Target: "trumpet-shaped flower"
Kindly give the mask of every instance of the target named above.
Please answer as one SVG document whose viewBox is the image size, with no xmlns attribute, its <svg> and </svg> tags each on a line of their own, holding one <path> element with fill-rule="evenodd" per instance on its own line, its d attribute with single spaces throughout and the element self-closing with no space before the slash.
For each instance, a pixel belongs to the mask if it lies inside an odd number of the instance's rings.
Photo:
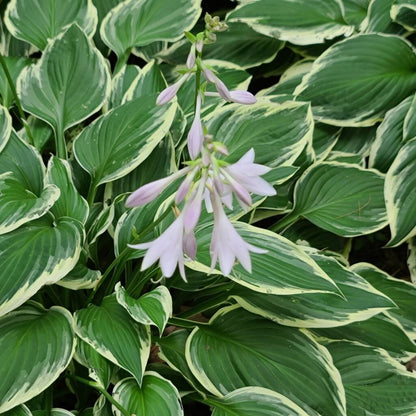
<svg viewBox="0 0 416 416">
<path fill-rule="evenodd" d="M 204 137 L 200 114 L 201 108 L 201 104 L 202 98 L 200 93 L 198 93 L 196 102 L 196 106 L 195 115 L 192 125 L 188 134 L 187 141 L 188 149 L 192 160 L 196 159 L 202 149 Z"/>
<path fill-rule="evenodd" d="M 158 95 L 156 102 L 157 105 L 162 105 L 167 103 L 173 99 L 176 95 L 178 91 L 185 81 L 189 78 L 190 74 L 191 73 L 186 73 L 188 74 L 183 75 L 177 82 L 166 88 Z"/>
</svg>

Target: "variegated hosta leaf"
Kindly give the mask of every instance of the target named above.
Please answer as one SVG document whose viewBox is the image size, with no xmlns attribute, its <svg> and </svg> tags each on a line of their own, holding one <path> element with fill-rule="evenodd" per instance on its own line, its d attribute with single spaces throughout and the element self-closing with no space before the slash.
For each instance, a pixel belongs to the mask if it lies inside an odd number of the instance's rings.
<svg viewBox="0 0 416 416">
<path fill-rule="evenodd" d="M 122 380 L 116 384 L 113 390 L 113 398 L 124 407 L 130 414 L 152 416 L 183 416 L 183 410 L 179 393 L 176 387 L 168 380 L 164 378 L 154 371 L 149 371 L 144 374 L 142 385 L 140 387 L 134 378 L 127 378 Z M 116 416 L 120 416 L 123 414 L 113 405 L 113 411 Z"/>
<path fill-rule="evenodd" d="M 29 408 L 23 404 L 15 407 L 1 414 L 4 416 L 32 416 L 32 414 Z"/>
<path fill-rule="evenodd" d="M 399 34 L 403 34 L 405 31 L 402 26 L 394 22 L 393 21 L 390 14 L 392 5 L 395 0 L 371 0 L 368 9 L 367 16 L 360 26 L 360 31 L 368 33 L 378 33 Z"/>
<path fill-rule="evenodd" d="M 390 14 L 392 19 L 397 22 L 404 26 L 408 30 L 413 32 L 416 28 L 416 0 L 395 0 L 395 1 L 391 8 Z"/>
<path fill-rule="evenodd" d="M 103 234 L 110 226 L 114 218 L 114 204 L 101 206 L 103 205 L 100 203 L 94 205 L 95 210 L 94 214 L 98 214 L 89 217 L 86 225 L 87 235 L 87 241 L 89 245 L 94 244 L 99 236 Z"/>
<path fill-rule="evenodd" d="M 41 153 L 44 148 L 49 140 L 53 139 L 53 131 L 50 125 L 40 119 L 33 116 L 29 116 L 27 120 L 28 125 L 33 139 L 33 144 L 36 149 Z M 29 138 L 24 127 L 18 131 L 19 136 L 29 143 Z"/>
<path fill-rule="evenodd" d="M 318 160 L 324 160 L 335 146 L 339 138 L 341 131 L 339 128 L 321 123 L 317 122 L 314 127 L 312 144 L 317 161 Z"/>
<path fill-rule="evenodd" d="M 173 102 L 162 106 L 156 106 L 156 95 L 148 95 L 124 104 L 118 107 L 101 117 L 84 129 L 74 142 L 74 152 L 78 162 L 92 177 L 95 185 L 115 180 L 122 177 L 131 171 L 146 159 L 166 134 L 173 120 L 177 104 Z"/>
<path fill-rule="evenodd" d="M 416 354 L 416 344 L 411 340 L 397 320 L 382 313 L 365 321 L 352 323 L 342 327 L 322 329 L 313 329 L 313 332 L 319 336 L 334 340 L 345 340 L 354 341 L 371 346 L 383 349 L 387 351 L 393 356 L 402 359 L 410 358 Z"/>
<path fill-rule="evenodd" d="M 245 1 L 227 16 L 227 21 L 234 22 L 244 22 L 260 33 L 296 44 L 301 45 L 307 45 L 321 43 L 326 39 L 330 39 L 344 35 L 349 36 L 353 31 L 353 27 L 349 26 L 343 22 L 343 7 L 340 0 L 302 0 L 298 1 L 284 0 L 255 0 L 251 1 Z"/>
<path fill-rule="evenodd" d="M 17 90 L 25 110 L 48 123 L 59 133 L 87 118 L 101 107 L 110 92 L 110 76 L 105 60 L 80 28 L 74 24 L 56 37 L 49 43 L 37 64 L 25 68 L 20 74 L 17 84 Z"/>
<path fill-rule="evenodd" d="M 134 65 L 126 65 L 116 74 L 112 80 L 111 87 L 111 93 L 108 104 L 109 109 L 115 108 L 121 104 L 124 96 L 126 92 L 130 87 L 132 83 L 139 74 L 141 70 L 138 66 Z"/>
<path fill-rule="evenodd" d="M 97 23 L 97 12 L 91 0 L 12 0 L 9 3 L 5 13 L 5 22 L 8 29 L 14 37 L 21 39 L 30 43 L 42 50 L 47 46 L 49 40 L 55 37 L 66 27 L 74 23 L 81 27 L 84 32 L 90 36 L 94 34 Z"/>
<path fill-rule="evenodd" d="M 12 120 L 7 108 L 0 105 L 0 152 L 3 150 L 7 143 L 11 134 L 12 128 Z"/>
<path fill-rule="evenodd" d="M 73 319 L 71 315 L 66 309 L 56 306 L 46 311 L 40 304 L 32 302 L 9 314 L 0 318 L 0 362 L 4 364 L 0 366 L 0 412 L 4 412 L 26 401 L 39 394 L 55 381 L 70 362 L 75 348 L 75 339 L 73 327 Z M 2 260 L 1 265 L 5 264 Z"/>
<path fill-rule="evenodd" d="M 378 170 L 381 172 L 386 173 L 390 167 L 401 148 L 404 141 L 404 122 L 407 116 L 415 112 L 416 107 L 412 108 L 412 104 L 416 102 L 414 99 L 415 96 L 409 96 L 398 105 L 387 112 L 382 122 L 377 129 L 375 140 L 371 148 L 369 160 L 369 166 Z M 411 138 L 416 137 L 416 130 L 414 130 L 414 134 Z"/>
<path fill-rule="evenodd" d="M 344 18 L 347 23 L 355 26 L 358 28 L 360 24 L 365 18 L 367 14 L 367 10 L 370 2 L 370 0 L 342 0 L 344 8 Z"/>
<path fill-rule="evenodd" d="M 293 218 L 304 217 L 316 225 L 326 230 L 345 237 L 351 237 L 371 233 L 384 227 L 387 223 L 387 218 L 383 194 L 384 176 L 374 170 L 367 170 L 354 165 L 335 162 L 324 162 L 311 166 L 302 176 L 296 184 L 294 196 L 294 207 L 289 216 Z"/>
<path fill-rule="evenodd" d="M 345 341 L 327 343 L 327 346 L 334 360 L 334 364 L 340 372 L 345 390 L 347 403 L 347 412 L 348 416 L 377 415 L 409 416 L 416 414 L 416 376 L 406 370 L 404 366 L 400 365 L 383 350 Z"/>
<path fill-rule="evenodd" d="M 74 357 L 80 364 L 88 368 L 89 372 L 89 376 L 100 384 L 103 388 L 107 389 L 114 371 L 114 365 L 101 355 L 91 346 L 89 344 L 78 338 Z"/>
<path fill-rule="evenodd" d="M 233 306 L 219 310 L 207 326 L 200 326 L 193 331 L 188 339 L 186 355 L 188 363 L 193 373 L 205 388 L 215 395 L 222 396 L 241 387 L 254 386 L 264 387 L 282 394 L 302 408 L 310 416 L 320 415 L 325 416 L 346 416 L 344 392 L 339 373 L 334 367 L 330 356 L 326 349 L 315 342 L 310 336 L 298 329 L 282 326 Z"/>
<path fill-rule="evenodd" d="M 45 284 L 52 284 L 63 278 L 76 264 L 80 254 L 83 235 L 82 225 L 77 221 L 69 218 L 61 218 L 54 227 L 42 220 L 38 220 L 25 225 L 14 231 L 0 236 L 0 279 L 2 283 L 0 287 L 0 316 L 16 308 L 30 298 Z"/>
<path fill-rule="evenodd" d="M 32 412 L 33 416 L 75 416 L 75 414 L 67 410 L 60 408 L 53 408 L 49 410 L 51 411 L 45 410 L 35 410 Z"/>
<path fill-rule="evenodd" d="M 292 401 L 283 395 L 268 389 L 260 387 L 244 387 L 233 391 L 221 398 L 211 398 L 206 399 L 206 403 L 210 404 L 214 408 L 212 416 L 302 416 L 308 416 L 308 414 Z"/>
<path fill-rule="evenodd" d="M 375 289 L 362 278 L 344 267 L 333 258 L 315 253 L 309 253 L 312 258 L 333 280 L 338 286 L 344 297 L 326 293 L 303 294 L 288 296 L 277 296 L 269 294 L 261 294 L 250 290 L 237 288 L 232 291 L 232 295 L 243 308 L 272 320 L 283 325 L 298 327 L 308 327 L 312 328 L 341 326 L 352 322 L 365 320 L 388 308 L 394 308 L 395 304 L 386 296 Z"/>
<path fill-rule="evenodd" d="M 84 224 L 87 219 L 89 210 L 88 205 L 84 198 L 79 193 L 74 184 L 70 166 L 68 162 L 57 157 L 53 156 L 48 163 L 48 168 L 46 178 L 46 183 L 55 185 L 59 188 L 61 193 L 59 198 L 52 208 L 51 211 L 56 218 L 69 217 L 73 218 Z"/>
<path fill-rule="evenodd" d="M 397 279 L 390 276 L 386 273 L 372 265 L 367 263 L 356 263 L 351 268 L 352 270 L 367 280 L 372 285 L 394 301 L 398 307 L 389 310 L 387 314 L 397 319 L 412 339 L 416 339 L 416 310 L 415 306 L 416 298 L 416 289 L 415 285 L 402 279 Z"/>
<path fill-rule="evenodd" d="M 312 139 L 313 129 L 313 122 L 309 104 L 289 101 L 282 104 L 276 104 L 268 102 L 261 102 L 248 106 L 237 104 L 228 105 L 212 113 L 207 120 L 207 127 L 209 132 L 226 146 L 230 154 L 226 161 L 236 161 L 251 148 L 254 148 L 256 156 L 256 163 L 266 164 L 270 166 L 279 166 L 283 164 L 292 164 L 300 154 L 308 141 Z"/>
<path fill-rule="evenodd" d="M 160 335 L 162 334 L 168 320 L 172 314 L 172 299 L 169 290 L 164 286 L 160 286 L 149 292 L 143 295 L 139 299 L 135 299 L 128 295 L 123 287 L 118 283 L 115 289 L 117 300 L 120 305 L 124 307 L 131 317 L 136 321 L 145 325 L 154 325 L 158 327 Z"/>
<path fill-rule="evenodd" d="M 77 335 L 91 346 L 99 353 L 110 361 L 123 368 L 133 375 L 139 384 L 141 384 L 144 371 L 150 352 L 150 328 L 134 321 L 123 307 L 118 304 L 115 295 L 104 298 L 100 307 L 92 304 L 85 309 L 78 310 L 75 314 Z"/>
<path fill-rule="evenodd" d="M 413 97 L 413 100 L 410 107 L 408 112 L 405 117 L 404 121 L 403 130 L 403 141 L 407 141 L 416 137 L 416 93 Z"/>
<path fill-rule="evenodd" d="M 327 292 L 339 294 L 339 290 L 335 284 L 319 266 L 304 252 L 292 242 L 270 231 L 254 227 L 244 223 L 233 223 L 238 232 L 246 242 L 260 248 L 267 250 L 267 253 L 257 254 L 251 252 L 252 272 L 248 272 L 240 264 L 236 264 L 228 277 L 237 283 L 247 287 L 257 292 L 281 295 L 289 295 L 303 293 Z M 210 242 L 212 229 L 209 225 L 197 232 L 198 250 L 197 261 L 186 263 L 192 269 L 207 273 L 211 273 L 210 264 Z"/>
<path fill-rule="evenodd" d="M 396 105 L 414 91 L 416 87 L 416 55 L 411 45 L 404 39 L 397 36 L 374 34 L 356 36 L 337 43 L 331 47 L 316 60 L 310 73 L 304 77 L 301 85 L 297 87 L 295 93 L 301 101 L 311 101 L 314 118 L 329 124 L 344 126 L 369 126 L 375 124 L 384 114 L 388 110 Z"/>
<path fill-rule="evenodd" d="M 375 125 L 370 127 L 366 127 L 350 128 L 346 127 L 342 129 L 341 133 L 333 149 L 335 151 L 350 153 L 358 155 L 365 157 L 369 156 L 373 142 L 375 141 L 377 129 Z"/>
<path fill-rule="evenodd" d="M 395 246 L 399 245 L 408 239 L 416 235 L 416 194 L 415 190 L 416 184 L 416 138 L 403 145 L 386 175 L 385 188 L 385 199 L 391 234 L 391 239 L 388 244 L 390 246 Z"/>
<path fill-rule="evenodd" d="M 134 0 L 126 0 L 111 10 L 103 20 L 100 30 L 101 37 L 105 44 L 111 48 L 118 56 L 122 56 L 125 52 L 135 46 L 144 46 L 158 40 L 174 41 L 180 39 L 183 35 L 183 31 L 189 31 L 195 24 L 201 12 L 200 4 L 200 0 L 171 0 L 167 2 L 164 0 L 147 0 L 145 3 Z"/>
</svg>

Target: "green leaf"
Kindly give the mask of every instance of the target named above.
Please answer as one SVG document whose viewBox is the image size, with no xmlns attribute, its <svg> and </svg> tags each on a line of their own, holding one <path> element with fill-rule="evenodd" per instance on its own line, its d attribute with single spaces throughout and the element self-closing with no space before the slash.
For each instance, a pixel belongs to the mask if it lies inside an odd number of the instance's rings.
<svg viewBox="0 0 416 416">
<path fill-rule="evenodd" d="M 395 1 L 391 8 L 390 13 L 392 19 L 397 22 L 404 26 L 407 30 L 412 31 L 416 29 L 416 0 L 395 0 Z"/>
<path fill-rule="evenodd" d="M 40 304 L 32 302 L 7 315 L 0 318 L 0 362 L 8 364 L 0 366 L 0 412 L 4 412 L 26 401 L 39 394 L 55 381 L 70 362 L 75 348 L 75 339 L 73 327 L 73 319 L 71 315 L 66 309 L 56 306 L 46 311 Z"/>
<path fill-rule="evenodd" d="M 343 19 L 343 9 L 341 1 L 337 0 L 302 0 L 294 2 L 290 0 L 254 0 L 252 1 L 245 1 L 227 16 L 227 21 L 247 23 L 255 30 L 265 35 L 288 41 L 294 44 L 303 45 L 307 45 L 319 43 L 323 43 L 325 39 L 332 39 L 341 35 L 349 36 L 353 31 L 353 27 L 346 25 Z"/>
<path fill-rule="evenodd" d="M 416 413 L 416 377 L 395 361 L 383 350 L 344 341 L 330 343 L 326 345 L 334 359 L 334 363 L 340 372 L 345 389 L 347 404 L 347 414 L 352 416 L 364 414 L 385 416 L 389 415 L 400 416 L 409 416 Z"/>
<path fill-rule="evenodd" d="M 241 387 L 252 386 L 265 387 L 283 395 L 297 404 L 309 415 L 336 416 L 346 414 L 344 392 L 339 374 L 333 365 L 327 350 L 312 340 L 308 334 L 297 329 L 281 326 L 232 306 L 221 310 L 215 314 L 208 325 L 194 329 L 187 341 L 186 357 L 192 371 L 205 388 L 217 396 L 222 396 Z"/>
<path fill-rule="evenodd" d="M 7 143 L 10 137 L 12 129 L 12 120 L 7 108 L 0 105 L 0 152 L 3 150 Z"/>
<path fill-rule="evenodd" d="M 25 110 L 50 124 L 54 129 L 56 134 L 62 134 L 63 131 L 85 119 L 98 110 L 103 104 L 110 92 L 110 76 L 106 62 L 102 56 L 78 26 L 74 24 L 65 31 L 56 37 L 49 43 L 37 64 L 26 68 L 21 72 L 17 84 L 17 90 Z"/>
<path fill-rule="evenodd" d="M 288 215 L 292 218 L 304 217 L 319 227 L 344 237 L 351 237 L 371 233 L 384 227 L 387 222 L 383 191 L 384 177 L 376 171 L 364 169 L 357 166 L 334 162 L 323 162 L 314 165 L 307 169 L 296 184 L 294 195 L 294 210 Z"/>
<path fill-rule="evenodd" d="M 111 87 L 111 93 L 108 105 L 109 109 L 115 108 L 121 104 L 124 95 L 131 85 L 134 80 L 140 72 L 141 70 L 138 66 L 132 65 L 126 65 L 116 74 L 112 80 Z"/>
<path fill-rule="evenodd" d="M 29 42 L 41 50 L 45 49 L 49 40 L 55 37 L 65 28 L 75 22 L 88 35 L 92 37 L 95 31 L 97 23 L 97 11 L 90 0 L 73 0 L 69 1 L 55 0 L 15 0 L 9 2 L 5 15 L 5 22 L 8 29 L 14 37 Z"/>
<path fill-rule="evenodd" d="M 289 295 L 303 293 L 330 292 L 339 293 L 335 284 L 317 264 L 304 252 L 292 242 L 270 231 L 254 227 L 244 223 L 233 223 L 236 229 L 246 242 L 260 248 L 267 250 L 267 253 L 257 254 L 251 252 L 252 270 L 251 274 L 237 263 L 228 277 L 232 280 L 257 292 L 281 295 Z M 210 252 L 209 248 L 212 228 L 208 226 L 196 233 L 198 244 L 198 250 L 197 261 L 185 263 L 192 269 L 211 274 L 210 263 Z M 214 273 L 221 273 L 215 269 Z"/>
<path fill-rule="evenodd" d="M 72 177 L 71 169 L 68 162 L 57 157 L 54 156 L 49 159 L 46 179 L 46 183 L 56 185 L 61 191 L 60 197 L 54 205 L 51 210 L 56 219 L 63 217 L 68 217 L 73 218 L 84 224 L 87 219 L 89 210 L 88 205 L 84 198 L 79 194 L 73 182 Z"/>
<path fill-rule="evenodd" d="M 369 33 L 379 33 L 404 34 L 404 28 L 392 21 L 391 15 L 390 15 L 392 6 L 395 0 L 371 0 L 369 5 L 367 17 L 362 23 L 359 30 Z"/>
<path fill-rule="evenodd" d="M 334 259 L 311 251 L 310 256 L 333 280 L 338 286 L 344 297 L 337 296 L 333 294 L 321 293 L 303 294 L 288 296 L 278 296 L 258 293 L 245 289 L 234 288 L 230 295 L 244 308 L 249 311 L 258 314 L 274 321 L 282 325 L 311 328 L 341 326 L 353 322 L 366 320 L 382 311 L 396 306 L 387 296 L 375 289 L 360 276 L 344 267 Z"/>
<path fill-rule="evenodd" d="M 246 107 L 236 104 L 228 105 L 210 114 L 207 120 L 207 129 L 216 139 L 220 139 L 227 148 L 230 154 L 226 161 L 235 162 L 251 148 L 254 148 L 256 155 L 256 163 L 264 164 L 273 167 L 292 164 L 300 154 L 308 141 L 312 139 L 313 129 L 313 122 L 309 104 L 290 101 L 280 104 L 263 101 Z"/>
<path fill-rule="evenodd" d="M 410 358 L 416 354 L 416 346 L 406 333 L 397 320 L 382 313 L 365 321 L 352 323 L 348 325 L 336 328 L 320 329 L 313 329 L 313 332 L 319 336 L 334 340 L 347 340 L 354 341 L 371 346 L 384 349 L 391 355 L 398 358 Z"/>
<path fill-rule="evenodd" d="M 39 152 L 42 152 L 47 143 L 53 138 L 53 131 L 49 124 L 40 119 L 33 116 L 29 116 L 27 120 L 28 125 L 33 138 L 34 146 Z M 25 128 L 18 131 L 19 136 L 23 138 L 26 142 L 30 141 Z"/>
<path fill-rule="evenodd" d="M 156 106 L 156 95 L 147 95 L 124 104 L 114 109 L 94 122 L 84 129 L 74 142 L 74 152 L 78 162 L 92 177 L 95 185 L 109 182 L 122 177 L 131 171 L 146 159 L 166 134 L 173 120 L 176 109 L 176 101 L 163 106 Z"/>
<path fill-rule="evenodd" d="M 3 415 L 4 416 L 32 416 L 32 414 L 30 410 L 27 406 L 23 405 L 20 405 L 13 408 L 6 412 L 2 413 Z"/>
<path fill-rule="evenodd" d="M 416 137 L 416 93 L 413 97 L 413 100 L 407 113 L 404 120 L 403 131 L 403 141 L 407 141 Z"/>
<path fill-rule="evenodd" d="M 337 43 L 324 52 L 314 63 L 311 72 L 303 78 L 302 84 L 294 91 L 300 101 L 311 101 L 314 118 L 329 124 L 341 126 L 369 126 L 375 124 L 384 114 L 388 110 L 396 105 L 414 91 L 416 87 L 416 55 L 410 43 L 397 36 L 377 34 L 368 34 L 355 36 Z"/>
<path fill-rule="evenodd" d="M 104 208 L 101 203 L 93 204 L 95 210 L 94 214 L 98 214 L 89 217 L 86 225 L 87 235 L 87 241 L 89 245 L 94 244 L 99 236 L 103 234 L 110 226 L 114 218 L 114 204 L 108 205 L 104 204 Z"/>
<path fill-rule="evenodd" d="M 66 275 L 76 264 L 81 251 L 82 229 L 81 225 L 78 221 L 68 218 L 59 219 L 55 226 L 45 224 L 40 220 L 31 223 L 9 233 L 0 236 L 0 280 L 2 284 L 0 288 L 0 316 L 18 307 L 36 293 L 43 285 L 55 283 Z"/>
<path fill-rule="evenodd" d="M 206 399 L 207 403 L 214 407 L 212 416 L 250 416 L 254 415 L 259 416 L 308 416 L 308 414 L 297 405 L 286 397 L 274 391 L 260 387 L 243 387 L 227 394 L 222 398 L 212 398 Z"/>
<path fill-rule="evenodd" d="M 139 299 L 135 299 L 128 295 L 123 287 L 118 283 L 115 288 L 116 297 L 119 304 L 124 307 L 131 317 L 136 321 L 145 325 L 154 325 L 158 327 L 160 336 L 162 334 L 169 318 L 172 316 L 172 299 L 169 290 L 164 286 L 159 286 L 153 290 L 143 295 Z"/>
<path fill-rule="evenodd" d="M 131 414 L 140 414 L 148 416 L 183 416 L 183 410 L 179 393 L 175 386 L 168 380 L 164 378 L 154 371 L 149 371 L 144 374 L 142 385 L 140 387 L 133 378 L 127 378 L 122 380 L 116 384 L 113 390 L 113 397 L 119 403 Z M 120 416 L 123 414 L 117 409 L 113 408 L 115 416 Z"/>
<path fill-rule="evenodd" d="M 358 28 L 361 22 L 366 18 L 367 14 L 367 10 L 369 6 L 370 0 L 342 0 L 343 5 L 344 7 L 344 11 L 343 15 L 345 20 L 348 24 L 356 26 Z"/>
<path fill-rule="evenodd" d="M 343 152 L 360 155 L 364 157 L 369 156 L 371 147 L 375 140 L 376 134 L 376 126 L 372 126 L 370 127 L 366 127 L 350 128 L 346 127 L 342 129 L 341 133 L 335 145 L 332 150 L 336 151 Z"/>
<path fill-rule="evenodd" d="M 386 314 L 398 320 L 403 327 L 410 335 L 412 339 L 416 338 L 416 310 L 414 306 L 416 299 L 416 289 L 415 285 L 402 279 L 393 278 L 386 273 L 372 265 L 367 263 L 356 263 L 351 268 L 352 270 L 367 280 L 372 285 L 391 299 L 396 303 L 397 307 L 389 310 Z"/>
<path fill-rule="evenodd" d="M 140 385 L 141 384 L 144 371 L 150 352 L 150 331 L 149 327 L 138 323 L 134 321 L 123 307 L 118 304 L 115 295 L 104 298 L 100 307 L 92 304 L 85 309 L 79 310 L 75 313 L 76 327 L 76 333 L 80 338 L 94 348 L 97 352 L 110 361 L 132 374 Z"/>
<path fill-rule="evenodd" d="M 315 123 L 313 135 L 313 139 L 312 143 L 315 155 L 317 160 L 324 160 L 335 146 L 339 138 L 341 131 L 339 128 L 321 123 L 317 122 L 319 123 Z"/>
<path fill-rule="evenodd" d="M 416 138 L 403 145 L 386 175 L 385 188 L 384 192 L 388 218 L 391 231 L 391 238 L 387 246 L 397 246 L 401 244 L 406 240 L 416 235 L 416 196 L 415 192 L 416 182 Z"/>
<path fill-rule="evenodd" d="M 164 0 L 147 0 L 146 4 L 132 0 L 126 0 L 111 10 L 103 20 L 100 30 L 101 37 L 105 44 L 111 48 L 120 58 L 126 51 L 135 46 L 144 46 L 158 40 L 174 41 L 179 39 L 183 36 L 183 32 L 191 29 L 196 22 L 201 12 L 200 4 L 200 0 L 171 0 L 167 2 Z"/>
</svg>

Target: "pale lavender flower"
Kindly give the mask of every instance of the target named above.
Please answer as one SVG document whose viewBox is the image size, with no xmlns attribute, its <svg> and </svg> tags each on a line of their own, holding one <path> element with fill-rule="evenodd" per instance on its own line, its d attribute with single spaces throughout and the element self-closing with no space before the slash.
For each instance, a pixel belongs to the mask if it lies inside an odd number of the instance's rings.
<svg viewBox="0 0 416 416">
<path fill-rule="evenodd" d="M 206 68 L 205 67 L 203 71 L 205 77 L 208 82 L 214 83 L 217 90 L 221 97 L 227 101 L 232 101 L 231 95 L 230 92 L 226 86 L 210 69 Z"/>
<path fill-rule="evenodd" d="M 247 91 L 241 90 L 233 90 L 235 91 L 230 91 L 231 100 L 230 101 L 237 103 L 244 104 L 248 105 L 256 103 L 256 99 L 254 95 Z"/>
<path fill-rule="evenodd" d="M 129 207 L 141 206 L 146 204 L 151 201 L 155 198 L 171 183 L 178 178 L 186 174 L 192 168 L 186 167 L 171 175 L 167 177 L 146 184 L 139 188 L 135 191 L 127 198 L 126 202 L 126 206 Z"/>
<path fill-rule="evenodd" d="M 183 221 L 183 215 L 181 214 L 158 238 L 151 242 L 132 245 L 128 246 L 135 249 L 147 249 L 141 266 L 141 270 L 144 270 L 148 268 L 158 260 L 164 277 L 172 277 L 177 265 L 179 267 L 179 271 L 183 279 L 186 281 L 184 266 L 184 257 L 183 248 L 184 244 L 183 237 L 183 230 L 184 226 Z"/>
<path fill-rule="evenodd" d="M 196 173 L 200 170 L 200 166 L 198 165 L 192 169 L 187 175 L 185 179 L 183 180 L 176 193 L 175 198 L 175 203 L 178 204 L 183 201 L 183 200 L 189 192 L 193 183 Z"/>
<path fill-rule="evenodd" d="M 192 69 L 194 66 L 196 61 L 195 50 L 195 46 L 193 45 L 188 55 L 186 62 L 186 66 L 188 69 Z"/>
<path fill-rule="evenodd" d="M 196 256 L 197 252 L 197 244 L 194 232 L 190 231 L 189 233 L 185 232 L 183 236 L 183 250 L 190 259 L 194 260 Z"/>
<path fill-rule="evenodd" d="M 203 128 L 202 126 L 200 114 L 202 98 L 200 93 L 198 93 L 196 103 L 195 116 L 192 125 L 188 134 L 187 141 L 188 148 L 191 159 L 194 160 L 198 156 L 202 149 L 204 138 Z"/>
<path fill-rule="evenodd" d="M 185 81 L 189 78 L 190 74 L 188 73 L 184 75 L 177 81 L 177 82 L 166 88 L 158 95 L 156 102 L 157 105 L 162 105 L 167 103 L 173 99 L 176 95 L 178 91 Z"/>
<path fill-rule="evenodd" d="M 206 189 L 206 183 L 207 177 L 205 173 L 202 178 L 198 181 L 193 190 L 183 209 L 184 221 L 184 228 L 185 232 L 189 232 L 193 230 L 198 222 L 201 212 L 201 207 L 205 189 Z"/>
<path fill-rule="evenodd" d="M 204 42 L 201 40 L 197 42 L 196 45 L 196 50 L 200 53 L 201 53 L 204 45 Z"/>
<path fill-rule="evenodd" d="M 242 237 L 238 234 L 225 213 L 218 195 L 211 193 L 211 200 L 214 211 L 214 224 L 210 246 L 211 264 L 211 269 L 213 269 L 218 261 L 220 266 L 221 272 L 225 275 L 229 275 L 234 265 L 236 258 L 246 270 L 251 274 L 251 263 L 250 252 L 263 253 L 268 251 L 254 246 L 244 241 Z"/>
</svg>

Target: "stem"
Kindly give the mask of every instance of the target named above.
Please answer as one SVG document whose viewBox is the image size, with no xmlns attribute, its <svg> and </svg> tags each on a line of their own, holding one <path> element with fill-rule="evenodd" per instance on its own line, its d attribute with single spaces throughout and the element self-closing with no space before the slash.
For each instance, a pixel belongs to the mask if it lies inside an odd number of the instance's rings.
<svg viewBox="0 0 416 416">
<path fill-rule="evenodd" d="M 95 389 L 105 396 L 107 400 L 111 403 L 125 416 L 131 416 L 131 413 L 128 411 L 122 406 L 102 387 L 96 382 L 91 381 L 78 376 L 68 374 L 67 377 L 71 379 L 94 388 Z"/>
<path fill-rule="evenodd" d="M 118 57 L 114 70 L 113 76 L 115 76 L 123 67 L 127 62 L 131 52 L 132 48 L 128 48 L 123 54 Z"/>
<path fill-rule="evenodd" d="M 87 198 L 87 201 L 90 208 L 93 205 L 97 189 L 97 182 L 95 178 L 93 177 L 92 176 L 91 180 Z"/>
<path fill-rule="evenodd" d="M 276 223 L 271 227 L 271 230 L 277 233 L 279 233 L 285 230 L 294 223 L 298 220 L 299 216 L 295 214 L 294 216 L 293 213 L 290 213 Z"/>
<path fill-rule="evenodd" d="M 25 116 L 13 81 L 12 79 L 5 60 L 2 54 L 0 52 L 0 63 L 2 67 L 13 95 L 19 114 L 21 121 L 25 129 L 30 145 L 34 145 L 34 142 L 32 134 Z"/>
<path fill-rule="evenodd" d="M 196 111 L 197 99 L 200 87 L 201 75 L 202 70 L 200 65 L 199 63 L 202 56 L 202 52 L 198 52 L 197 55 L 197 59 L 198 65 L 197 63 L 196 78 L 196 85 L 194 103 L 194 115 Z"/>
<path fill-rule="evenodd" d="M 59 158 L 67 160 L 67 151 L 65 138 L 63 128 L 60 127 L 62 126 L 57 126 L 56 130 L 55 131 L 55 141 L 56 153 Z"/>
</svg>

